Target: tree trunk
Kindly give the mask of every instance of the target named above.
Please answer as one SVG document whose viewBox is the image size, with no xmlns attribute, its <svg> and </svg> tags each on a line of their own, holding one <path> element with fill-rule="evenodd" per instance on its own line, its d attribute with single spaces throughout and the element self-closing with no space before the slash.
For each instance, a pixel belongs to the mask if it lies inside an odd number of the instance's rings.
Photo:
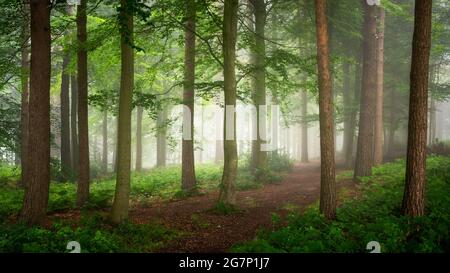
<svg viewBox="0 0 450 273">
<path fill-rule="evenodd" d="M 121 74 L 120 91 L 118 125 L 118 139 L 117 156 L 117 175 L 115 195 L 111 215 L 111 220 L 115 223 L 119 223 L 128 218 L 129 203 L 130 185 L 131 151 L 131 125 L 132 103 L 132 94 L 134 82 L 134 60 L 132 44 L 133 42 L 133 15 L 131 11 L 134 7 L 129 7 L 130 2 L 126 0 L 121 0 L 120 19 L 120 24 L 122 25 L 121 38 Z"/>
<path fill-rule="evenodd" d="M 107 110 L 104 110 L 103 114 L 102 129 L 102 173 L 104 173 L 104 174 L 108 172 L 108 114 Z"/>
<path fill-rule="evenodd" d="M 250 2 L 253 7 L 252 11 L 254 12 L 254 40 L 255 44 L 253 49 L 252 56 L 254 68 L 252 89 L 252 100 L 256 110 L 256 138 L 253 142 L 252 147 L 252 170 L 258 180 L 264 179 L 264 171 L 267 166 L 267 153 L 263 147 L 266 143 L 266 118 L 261 111 L 260 107 L 266 107 L 266 96 L 265 73 L 265 57 L 266 53 L 265 42 L 266 5 L 264 0 L 250 0 Z"/>
<path fill-rule="evenodd" d="M 166 165 L 166 148 L 167 146 L 166 139 L 167 123 L 166 125 L 167 119 L 167 108 L 164 107 L 159 113 L 158 111 L 157 122 L 157 159 L 156 166 L 159 167 L 165 167 Z"/>
<path fill-rule="evenodd" d="M 72 161 L 71 159 L 72 165 L 72 169 L 75 173 L 77 178 L 78 176 L 79 153 L 78 136 L 78 114 L 77 116 L 78 110 L 78 91 L 77 76 L 72 74 L 71 79 L 71 118 L 71 141 Z"/>
<path fill-rule="evenodd" d="M 428 77 L 429 60 L 431 41 L 432 0 L 415 0 L 415 10 L 414 29 L 412 49 L 412 57 L 410 77 L 410 93 L 407 152 L 405 186 L 403 201 L 402 211 L 404 215 L 417 216 L 421 216 L 425 213 L 426 153 L 427 129 Z"/>
<path fill-rule="evenodd" d="M 70 76 L 68 72 L 68 66 L 70 62 L 70 53 L 66 52 L 63 58 L 61 81 L 61 91 L 60 95 L 61 107 L 60 109 L 61 113 L 61 170 L 63 181 L 67 181 L 70 176 L 72 164 L 71 160 L 71 156 L 70 125 L 70 101 L 69 96 L 70 80 Z"/>
<path fill-rule="evenodd" d="M 317 31 L 317 50 L 319 93 L 319 107 L 320 129 L 321 170 L 321 182 L 320 205 L 320 211 L 326 218 L 333 219 L 336 215 L 336 199 L 335 176 L 334 140 L 333 131 L 333 107 L 330 69 L 329 65 L 328 36 L 328 30 L 326 14 L 326 0 L 315 0 L 316 25 Z"/>
<path fill-rule="evenodd" d="M 377 166 L 383 163 L 383 94 L 384 72 L 384 38 L 385 16 L 385 12 L 383 8 L 377 8 L 378 12 L 378 21 L 377 44 L 377 77 L 376 88 L 375 115 L 374 138 L 374 165 Z"/>
<path fill-rule="evenodd" d="M 344 123 L 343 142 L 343 146 L 342 150 L 344 159 L 346 164 L 348 159 L 352 157 L 347 154 L 352 153 L 352 149 L 348 146 L 353 145 L 353 140 L 354 136 L 353 135 L 351 115 L 352 111 L 351 107 L 353 106 L 352 104 L 350 84 L 350 65 L 348 61 L 344 61 L 343 66 L 343 117 Z"/>
<path fill-rule="evenodd" d="M 302 140 L 301 149 L 301 162 L 305 163 L 309 162 L 308 149 L 308 132 L 307 111 L 307 103 L 308 105 L 307 91 L 302 91 L 301 94 L 301 98 L 302 104 L 301 109 L 302 113 L 301 134 L 301 142 Z"/>
<path fill-rule="evenodd" d="M 29 6 L 30 5 L 24 2 L 23 6 L 25 17 L 23 21 L 22 38 L 21 61 L 21 85 L 22 89 L 21 100 L 21 152 L 20 156 L 21 166 L 21 177 L 20 186 L 25 187 L 27 182 L 26 180 L 27 176 L 28 164 L 28 152 L 29 108 L 29 92 L 30 84 L 29 80 L 30 74 L 29 41 L 30 29 Z"/>
<path fill-rule="evenodd" d="M 138 173 L 142 171 L 142 124 L 143 108 L 139 106 L 137 107 L 136 124 L 136 156 L 135 169 Z"/>
<path fill-rule="evenodd" d="M 190 135 L 188 140 L 183 134 L 182 147 L 182 190 L 188 192 L 194 191 L 196 186 L 194 151 L 194 104 L 195 96 L 194 92 L 195 76 L 195 35 L 196 13 L 195 0 L 187 0 L 186 5 L 185 40 L 185 62 L 184 79 L 183 102 L 185 107 L 183 115 L 183 126 L 188 126 Z"/>
<path fill-rule="evenodd" d="M 45 0 L 30 1 L 31 24 L 31 53 L 29 111 L 29 117 L 28 156 L 27 185 L 25 189 L 24 200 L 21 215 L 23 221 L 28 224 L 33 225 L 42 223 L 45 217 L 48 204 L 50 177 L 50 93 L 51 57 L 50 2 Z"/>
<path fill-rule="evenodd" d="M 372 6 L 364 2 L 364 18 L 363 41 L 363 61 L 362 84 L 362 90 L 360 108 L 359 128 L 357 149 L 354 176 L 355 181 L 362 176 L 370 176 L 372 172 L 371 170 L 373 163 L 374 120 L 374 104 L 376 89 L 377 72 L 376 57 L 377 42 L 376 37 L 376 6 Z"/>
<path fill-rule="evenodd" d="M 238 160 L 237 156 L 236 135 L 236 117 L 235 113 L 236 101 L 236 78 L 235 71 L 236 49 L 237 28 L 238 14 L 237 16 L 238 6 L 238 0 L 226 0 L 224 6 L 223 33 L 224 79 L 225 110 L 224 113 L 224 167 L 219 198 L 219 202 L 228 205 L 234 205 L 236 202 L 235 183 L 237 172 Z"/>
<path fill-rule="evenodd" d="M 78 57 L 77 63 L 78 69 L 77 73 L 78 79 L 77 83 L 78 89 L 78 139 L 79 147 L 78 170 L 77 204 L 80 207 L 86 204 L 89 198 L 89 182 L 90 178 L 89 157 L 88 119 L 88 105 L 87 96 L 88 92 L 87 57 L 86 43 L 87 39 L 87 31 L 86 0 L 81 0 L 81 4 L 77 8 L 77 27 L 78 49 L 77 53 Z"/>
</svg>

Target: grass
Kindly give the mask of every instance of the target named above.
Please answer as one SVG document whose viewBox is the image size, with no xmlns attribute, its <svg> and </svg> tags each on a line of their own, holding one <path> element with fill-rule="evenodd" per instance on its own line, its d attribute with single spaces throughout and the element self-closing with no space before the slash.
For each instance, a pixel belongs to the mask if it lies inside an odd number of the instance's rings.
<svg viewBox="0 0 450 273">
<path fill-rule="evenodd" d="M 302 214 L 295 212 L 286 217 L 287 225 L 280 226 L 281 221 L 279 215 L 272 215 L 274 230 L 261 230 L 254 240 L 233 247 L 231 252 L 367 252 L 366 247 L 368 242 L 377 240 L 381 245 L 381 252 L 450 252 L 450 157 L 434 156 L 427 159 L 427 203 L 426 216 L 414 218 L 402 216 L 400 212 L 404 185 L 405 161 L 399 160 L 373 169 L 373 176 L 364 178 L 361 183 L 362 197 L 355 199 L 347 198 L 337 211 L 337 219 L 332 221 L 326 219 L 320 214 L 316 205 L 311 207 Z"/>
</svg>

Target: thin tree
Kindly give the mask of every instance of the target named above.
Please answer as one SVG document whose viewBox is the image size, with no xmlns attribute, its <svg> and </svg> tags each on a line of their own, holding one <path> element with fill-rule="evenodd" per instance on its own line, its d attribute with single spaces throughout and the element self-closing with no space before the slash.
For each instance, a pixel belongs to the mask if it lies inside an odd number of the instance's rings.
<svg viewBox="0 0 450 273">
<path fill-rule="evenodd" d="M 71 159 L 72 165 L 72 169 L 75 173 L 77 177 L 78 175 L 79 150 L 78 139 L 78 93 L 77 78 L 76 74 L 72 74 L 70 78 L 71 90 L 71 112 L 70 116 L 71 128 L 71 141 L 72 161 Z"/>
<path fill-rule="evenodd" d="M 88 94 L 87 53 L 86 45 L 87 37 L 87 20 L 86 9 L 87 7 L 86 0 L 81 0 L 80 5 L 77 6 L 77 37 L 78 41 L 77 54 L 77 75 L 78 97 L 78 139 L 79 147 L 78 170 L 77 204 L 79 206 L 85 205 L 89 198 L 89 186 L 90 174 L 88 124 L 88 109 L 87 92 Z"/>
<path fill-rule="evenodd" d="M 219 202 L 228 205 L 234 205 L 236 201 L 235 190 L 235 183 L 238 163 L 236 139 L 236 117 L 234 112 L 236 105 L 236 78 L 235 71 L 236 49 L 237 27 L 238 15 L 237 17 L 238 5 L 238 0 L 225 0 L 224 7 L 223 32 L 224 82 L 225 112 L 224 110 L 224 166 L 221 184 L 221 189 L 219 197 Z"/>
<path fill-rule="evenodd" d="M 412 45 L 412 57 L 410 77 L 410 92 L 407 151 L 406 167 L 405 186 L 403 200 L 402 211 L 404 215 L 419 216 L 423 215 L 425 211 L 426 155 L 427 129 L 428 79 L 430 49 L 431 47 L 431 38 L 432 0 L 415 0 L 415 7 L 414 30 Z"/>
<path fill-rule="evenodd" d="M 111 221 L 118 224 L 128 218 L 129 205 L 130 185 L 131 151 L 131 125 L 132 103 L 132 94 L 134 83 L 134 69 L 133 40 L 133 9 L 132 2 L 127 0 L 120 0 L 120 6 L 119 13 L 121 40 L 121 80 L 120 85 L 119 108 L 117 138 L 117 167 L 116 189 L 111 214 Z"/>
<path fill-rule="evenodd" d="M 384 37 L 385 17 L 385 13 L 384 9 L 380 7 L 381 8 L 377 8 L 378 14 L 377 46 L 377 70 L 376 89 L 375 114 L 374 137 L 374 165 L 377 166 L 383 163 L 383 94 L 384 72 Z"/>
<path fill-rule="evenodd" d="M 329 45 L 328 28 L 326 14 L 326 0 L 315 0 L 316 25 L 317 41 L 317 52 L 319 92 L 319 108 L 320 130 L 321 169 L 320 212 L 330 219 L 335 218 L 336 212 L 335 166 L 334 151 L 333 120 L 333 105 L 329 57 Z"/>
<path fill-rule="evenodd" d="M 363 44 L 363 59 L 362 82 L 360 109 L 358 141 L 355 164 L 354 179 L 356 180 L 362 176 L 368 176 L 372 174 L 373 156 L 374 132 L 374 105 L 376 89 L 377 71 L 377 64 L 376 60 L 377 50 L 377 45 L 376 34 L 377 30 L 376 19 L 376 6 L 363 1 L 364 11 Z"/>
<path fill-rule="evenodd" d="M 195 97 L 194 93 L 195 73 L 195 45 L 196 5 L 195 0 L 187 0 L 186 5 L 185 41 L 185 59 L 184 76 L 183 93 L 184 115 L 183 126 L 188 126 L 190 135 L 188 140 L 183 137 L 182 144 L 182 191 L 191 192 L 195 190 L 196 184 L 195 170 L 194 153 L 194 104 Z"/>
<path fill-rule="evenodd" d="M 31 53 L 30 76 L 29 117 L 28 158 L 27 157 L 28 167 L 24 199 L 21 217 L 24 222 L 31 225 L 36 224 L 41 224 L 45 217 L 48 204 L 50 177 L 50 91 L 51 57 L 50 1 L 44 0 L 30 2 L 30 10 L 31 18 L 30 22 L 31 32 Z"/>
<path fill-rule="evenodd" d="M 137 107 L 136 122 L 136 154 L 135 169 L 138 173 L 142 171 L 142 124 L 143 108 L 140 106 Z"/>
<path fill-rule="evenodd" d="M 102 172 L 107 174 L 108 170 L 108 112 L 105 108 L 103 111 L 102 131 Z"/>
<path fill-rule="evenodd" d="M 167 143 L 166 138 L 167 124 L 166 126 L 167 118 L 167 109 L 164 105 L 162 109 L 162 110 L 158 112 L 157 117 L 156 125 L 157 129 L 157 159 L 156 166 L 159 167 L 165 167 L 166 165 L 166 151 Z"/>
</svg>

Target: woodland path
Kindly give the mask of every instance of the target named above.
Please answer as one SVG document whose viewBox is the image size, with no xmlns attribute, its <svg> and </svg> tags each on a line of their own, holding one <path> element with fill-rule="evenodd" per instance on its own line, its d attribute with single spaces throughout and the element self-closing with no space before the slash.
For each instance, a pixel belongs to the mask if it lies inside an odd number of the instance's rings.
<svg viewBox="0 0 450 273">
<path fill-rule="evenodd" d="M 268 229 L 272 229 L 271 213 L 275 212 L 283 216 L 292 209 L 303 209 L 317 201 L 320 193 L 320 164 L 316 162 L 304 164 L 297 164 L 291 173 L 287 174 L 279 184 L 269 184 L 256 189 L 237 192 L 238 207 L 243 210 L 226 215 L 221 215 L 211 210 L 218 198 L 218 192 L 213 192 L 177 201 L 165 202 L 154 204 L 147 208 L 139 207 L 130 212 L 131 219 L 137 223 L 144 223 L 150 221 L 158 221 L 167 227 L 182 231 L 183 235 L 164 248 L 157 250 L 159 252 L 225 252 L 232 246 L 237 243 L 253 239 L 259 228 L 264 227 Z M 337 184 L 339 193 L 343 187 L 347 190 L 347 194 L 356 188 L 351 180 L 342 180 Z"/>
</svg>

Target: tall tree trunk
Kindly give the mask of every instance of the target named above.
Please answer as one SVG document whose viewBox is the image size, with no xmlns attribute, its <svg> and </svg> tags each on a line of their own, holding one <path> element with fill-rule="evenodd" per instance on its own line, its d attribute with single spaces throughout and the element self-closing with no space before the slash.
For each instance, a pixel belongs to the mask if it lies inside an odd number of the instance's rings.
<svg viewBox="0 0 450 273">
<path fill-rule="evenodd" d="M 265 57 L 266 53 L 265 42 L 266 5 L 264 0 L 250 0 L 251 5 L 253 6 L 254 18 L 254 39 L 255 43 L 252 55 L 254 67 L 252 98 L 256 111 L 256 138 L 253 142 L 252 149 L 252 168 L 257 180 L 264 179 L 264 171 L 267 166 L 267 153 L 263 147 L 266 142 L 266 118 L 261 111 L 260 107 L 266 107 L 266 96 L 265 73 Z"/>
<path fill-rule="evenodd" d="M 307 91 L 302 91 L 301 94 L 301 99 L 302 103 L 301 108 L 302 113 L 301 134 L 301 143 L 302 141 L 301 148 L 301 162 L 305 163 L 309 162 L 308 147 L 308 132 L 307 111 L 307 103 L 308 105 Z"/>
<path fill-rule="evenodd" d="M 166 141 L 167 123 L 166 125 L 167 119 L 167 108 L 164 106 L 162 110 L 158 112 L 157 121 L 157 159 L 156 166 L 159 167 L 165 167 L 166 165 L 166 149 L 167 145 Z"/>
<path fill-rule="evenodd" d="M 237 28 L 238 14 L 237 16 L 238 6 L 238 0 L 225 0 L 224 8 L 223 31 L 224 82 L 225 107 L 224 116 L 224 167 L 219 198 L 219 202 L 229 205 L 234 205 L 236 202 L 235 183 L 237 172 L 238 160 L 237 156 L 236 135 L 236 117 L 235 113 L 236 101 L 236 78 L 235 71 L 236 49 Z"/>
<path fill-rule="evenodd" d="M 354 178 L 356 180 L 362 176 L 368 176 L 372 174 L 373 156 L 374 126 L 374 104 L 376 89 L 377 72 L 376 57 L 377 42 L 376 37 L 376 6 L 372 6 L 364 2 L 364 17 L 363 40 L 363 57 L 362 88 L 360 108 L 359 128 L 357 150 L 355 165 Z"/>
<path fill-rule="evenodd" d="M 397 87 L 393 86 L 390 92 L 390 96 L 389 115 L 389 120 L 388 141 L 388 149 L 387 154 L 388 152 L 389 156 L 393 156 L 394 155 L 395 145 L 395 134 L 396 128 L 397 130 L 395 115 L 396 117 L 396 106 L 395 108 L 396 102 L 396 97 L 395 90 L 396 88 Z"/>
<path fill-rule="evenodd" d="M 60 111 L 61 117 L 61 169 L 63 180 L 66 181 L 70 176 L 71 168 L 72 166 L 71 157 L 70 124 L 70 101 L 69 97 L 70 93 L 69 91 L 70 85 L 70 76 L 68 72 L 68 68 L 70 61 L 70 53 L 66 52 L 63 58 L 62 70 L 61 81 L 61 91 L 60 95 L 61 105 Z"/>
<path fill-rule="evenodd" d="M 122 27 L 121 36 L 121 74 L 120 91 L 119 108 L 118 125 L 117 166 L 117 175 L 115 195 L 111 215 L 111 220 L 115 223 L 119 223 L 128 218 L 129 203 L 130 185 L 131 151 L 131 125 L 132 103 L 132 94 L 134 82 L 134 58 L 132 45 L 133 43 L 133 15 L 132 11 L 134 7 L 129 7 L 130 2 L 126 0 L 120 0 L 120 23 Z"/>
<path fill-rule="evenodd" d="M 430 56 L 431 38 L 432 0 L 415 0 L 415 9 L 414 30 L 412 46 L 412 57 L 410 77 L 410 93 L 407 154 L 405 184 L 402 211 L 404 215 L 417 216 L 422 216 L 425 210 L 426 156 L 427 124 L 428 82 L 429 56 Z"/>
<path fill-rule="evenodd" d="M 183 126 L 188 126 L 190 135 L 188 140 L 183 134 L 182 147 L 182 190 L 188 192 L 194 191 L 196 186 L 194 151 L 194 104 L 195 96 L 194 92 L 195 76 L 195 35 L 196 13 L 195 0 L 186 0 L 186 7 L 185 38 L 185 63 L 184 78 L 183 101 L 184 107 L 185 105 L 183 116 Z"/>
<path fill-rule="evenodd" d="M 326 218 L 333 219 L 336 215 L 336 198 L 334 144 L 333 127 L 333 100 L 329 62 L 328 39 L 328 28 L 326 14 L 326 0 L 315 0 L 316 25 L 317 41 L 317 57 L 319 76 L 318 74 L 319 90 L 319 107 L 320 129 L 321 170 L 321 182 L 320 205 L 320 211 Z"/>
<path fill-rule="evenodd" d="M 136 124 L 136 156 L 135 169 L 138 173 L 142 171 L 142 124 L 143 108 L 140 106 L 137 107 Z"/>
<path fill-rule="evenodd" d="M 108 172 L 108 114 L 107 110 L 103 110 L 102 133 L 102 173 L 104 173 L 104 174 Z"/>
<path fill-rule="evenodd" d="M 20 156 L 21 166 L 21 177 L 20 186 L 25 187 L 27 182 L 26 180 L 27 176 L 28 164 L 28 152 L 29 108 L 29 93 L 30 83 L 29 79 L 30 75 L 30 65 L 29 48 L 30 31 L 29 4 L 24 1 L 23 3 L 24 17 L 22 29 L 22 38 L 21 61 L 21 86 L 22 90 L 21 99 L 21 152 Z"/>
<path fill-rule="evenodd" d="M 353 105 L 351 97 L 350 78 L 350 65 L 348 61 L 344 61 L 343 66 L 343 117 L 344 122 L 343 145 L 343 156 L 346 164 L 349 158 L 352 156 L 347 153 L 352 153 L 352 149 L 348 147 L 353 144 L 354 133 L 352 129 L 352 122 L 351 117 L 352 110 L 351 108 Z"/>
<path fill-rule="evenodd" d="M 30 1 L 31 51 L 29 113 L 28 160 L 28 167 L 26 180 L 27 184 L 25 190 L 23 206 L 21 213 L 21 217 L 24 222 L 31 225 L 42 223 L 45 217 L 48 204 L 50 177 L 50 93 L 51 57 L 50 2 L 45 0 Z"/>
<path fill-rule="evenodd" d="M 385 12 L 383 8 L 377 8 L 378 14 L 378 20 L 377 43 L 377 76 L 376 89 L 375 114 L 374 137 L 374 165 L 377 166 L 383 163 L 383 94 L 384 72 L 384 38 L 385 16 Z"/>
<path fill-rule="evenodd" d="M 72 165 L 72 169 L 75 173 L 78 178 L 79 151 L 78 138 L 78 92 L 77 75 L 71 75 L 71 118 L 71 141 L 72 161 L 71 159 Z"/>
<path fill-rule="evenodd" d="M 87 31 L 86 0 L 81 0 L 80 4 L 77 8 L 77 37 L 78 41 L 77 62 L 77 73 L 78 79 L 77 83 L 78 89 L 78 139 L 79 147 L 78 170 L 77 204 L 80 207 L 86 204 L 89 198 L 89 184 L 90 176 L 88 125 L 88 108 L 87 93 L 88 95 L 87 54 L 86 44 L 87 38 Z"/>
</svg>

